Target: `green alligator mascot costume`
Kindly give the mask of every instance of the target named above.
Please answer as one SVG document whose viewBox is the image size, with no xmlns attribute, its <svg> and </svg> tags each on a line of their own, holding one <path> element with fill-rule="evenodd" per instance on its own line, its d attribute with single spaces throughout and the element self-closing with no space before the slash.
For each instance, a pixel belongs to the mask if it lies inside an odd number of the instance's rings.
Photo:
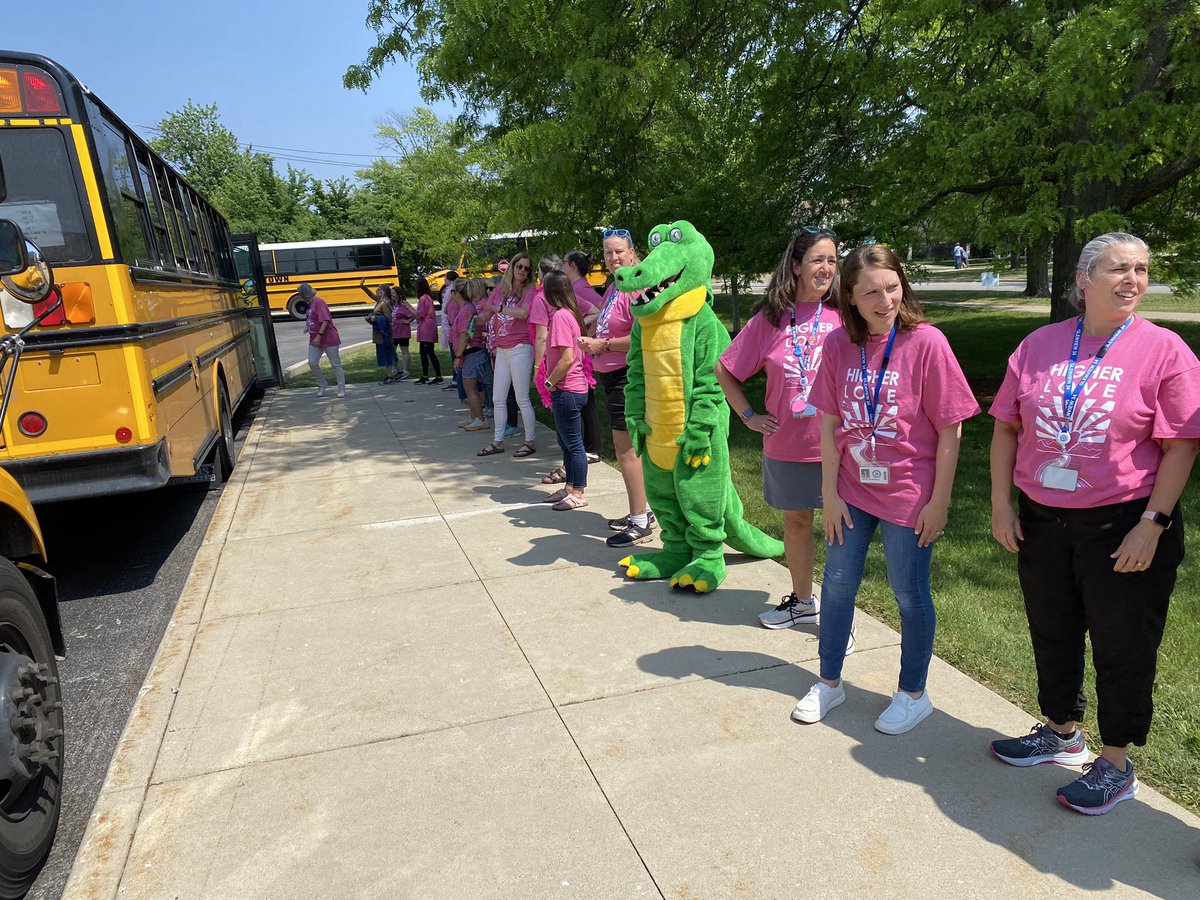
<svg viewBox="0 0 1200 900">
<path fill-rule="evenodd" d="M 728 332 L 713 310 L 710 282 L 715 253 L 707 241 L 687 220 L 654 227 L 649 236 L 650 253 L 642 263 L 618 270 L 614 279 L 622 292 L 641 292 L 630 307 L 634 320 L 628 357 L 625 418 L 634 449 L 641 458 L 647 497 L 661 527 L 663 550 L 624 558 L 619 563 L 633 579 L 670 578 L 670 585 L 702 593 L 716 589 L 725 579 L 724 543 L 750 555 L 767 558 L 783 555 L 784 545 L 743 520 L 743 506 L 732 482 L 729 457 L 729 413 L 714 370 L 719 357 L 731 341 Z"/>
</svg>

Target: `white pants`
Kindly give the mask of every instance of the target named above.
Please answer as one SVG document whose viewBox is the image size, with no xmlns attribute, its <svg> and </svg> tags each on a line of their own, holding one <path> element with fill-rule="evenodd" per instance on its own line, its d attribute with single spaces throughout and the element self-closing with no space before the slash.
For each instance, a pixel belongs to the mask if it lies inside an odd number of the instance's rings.
<svg viewBox="0 0 1200 900">
<path fill-rule="evenodd" d="M 327 387 L 327 381 L 319 365 L 322 353 L 327 356 L 336 376 L 339 389 L 345 389 L 345 374 L 340 358 L 339 346 L 333 346 L 322 348 L 310 344 L 308 348 L 308 365 L 315 377 L 319 387 L 323 388 Z"/>
<path fill-rule="evenodd" d="M 526 442 L 534 442 L 536 422 L 530 395 L 530 387 L 533 364 L 533 348 L 531 344 L 523 343 L 514 347 L 497 349 L 493 377 L 494 437 L 497 442 L 502 441 L 504 432 L 507 427 L 507 398 L 510 387 L 515 391 Z"/>
</svg>

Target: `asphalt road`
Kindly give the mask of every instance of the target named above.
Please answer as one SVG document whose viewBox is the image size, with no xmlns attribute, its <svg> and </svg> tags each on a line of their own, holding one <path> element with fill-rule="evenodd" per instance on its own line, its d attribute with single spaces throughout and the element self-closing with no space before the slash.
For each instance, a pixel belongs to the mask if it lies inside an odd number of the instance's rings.
<svg viewBox="0 0 1200 900">
<path fill-rule="evenodd" d="M 282 365 L 285 369 L 291 365 L 306 362 L 308 343 L 304 322 L 292 320 L 288 318 L 274 318 L 273 322 L 276 340 Z M 333 312 L 335 323 L 344 346 L 369 341 L 371 336 L 370 327 L 364 320 L 365 312 L 361 310 L 350 312 Z"/>
<path fill-rule="evenodd" d="M 60 824 L 52 853 L 28 897 L 59 898 L 64 889 L 90 815 L 117 744 L 187 578 L 219 499 L 219 492 L 190 487 L 45 506 L 37 510 L 50 558 L 46 568 L 56 577 L 68 656 L 59 665 L 64 700 L 66 767 Z M 238 418 L 238 435 L 244 435 L 252 420 L 254 403 Z"/>
</svg>

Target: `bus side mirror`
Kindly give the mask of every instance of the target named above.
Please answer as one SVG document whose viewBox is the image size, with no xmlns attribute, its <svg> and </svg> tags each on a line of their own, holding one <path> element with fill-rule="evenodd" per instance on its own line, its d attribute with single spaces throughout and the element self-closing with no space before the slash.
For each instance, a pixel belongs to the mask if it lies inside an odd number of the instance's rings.
<svg viewBox="0 0 1200 900">
<path fill-rule="evenodd" d="M 16 299 L 29 304 L 36 304 L 50 296 L 54 289 L 52 268 L 45 260 L 37 246 L 25 238 L 17 224 L 9 220 L 0 219 L 0 285 Z"/>
<path fill-rule="evenodd" d="M 10 220 L 0 219 L 0 276 L 10 275 L 23 272 L 28 266 L 25 254 L 25 239 L 18 225 Z"/>
</svg>

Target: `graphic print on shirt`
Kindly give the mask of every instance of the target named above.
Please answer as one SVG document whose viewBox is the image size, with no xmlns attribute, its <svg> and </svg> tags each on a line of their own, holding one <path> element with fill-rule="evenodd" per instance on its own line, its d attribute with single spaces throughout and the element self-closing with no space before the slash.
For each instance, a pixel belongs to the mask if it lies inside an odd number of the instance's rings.
<svg viewBox="0 0 1200 900">
<path fill-rule="evenodd" d="M 811 319 L 797 325 L 795 337 L 790 328 L 785 327 L 785 344 L 786 356 L 783 364 L 784 386 L 791 414 L 795 418 L 814 416 L 818 413 L 808 401 L 822 359 L 823 343 L 810 348 L 809 343 L 821 340 L 835 329 L 834 323 L 826 321 L 818 325 L 818 335 L 815 339 L 811 334 L 812 324 Z M 807 368 L 803 365 L 807 356 Z M 799 347 L 795 346 L 798 337 Z"/>
<path fill-rule="evenodd" d="M 1082 461 L 1102 458 L 1116 403 L 1115 396 L 1124 371 L 1121 367 L 1100 365 L 1083 386 L 1070 421 L 1066 418 L 1064 400 L 1065 377 L 1069 363 L 1064 361 L 1052 367 L 1042 385 L 1036 405 L 1038 409 L 1034 430 L 1037 438 L 1034 449 L 1045 458 L 1040 458 L 1034 476 L 1042 480 L 1048 467 L 1080 470 Z M 1075 383 L 1080 382 L 1091 360 L 1077 363 L 1075 370 Z M 1080 487 L 1093 486 L 1081 474 L 1077 482 Z M 1060 443 L 1060 434 L 1066 434 L 1066 443 Z"/>
<path fill-rule="evenodd" d="M 898 432 L 898 372 L 892 368 L 885 372 L 880 390 L 874 431 L 872 432 L 867 400 L 862 383 L 862 369 L 858 366 L 848 366 L 843 381 L 843 396 L 841 401 L 842 425 L 850 441 L 849 447 L 852 458 L 860 467 L 878 462 L 878 446 L 896 439 Z M 868 369 L 869 381 L 867 389 L 873 392 L 879 375 L 877 369 Z"/>
<path fill-rule="evenodd" d="M 515 320 L 515 317 L 505 311 L 509 308 L 518 304 L 518 299 L 515 295 L 502 301 L 500 310 L 496 313 L 495 318 L 496 319 L 494 333 L 494 337 L 506 337 L 509 333 L 510 327 Z"/>
</svg>

